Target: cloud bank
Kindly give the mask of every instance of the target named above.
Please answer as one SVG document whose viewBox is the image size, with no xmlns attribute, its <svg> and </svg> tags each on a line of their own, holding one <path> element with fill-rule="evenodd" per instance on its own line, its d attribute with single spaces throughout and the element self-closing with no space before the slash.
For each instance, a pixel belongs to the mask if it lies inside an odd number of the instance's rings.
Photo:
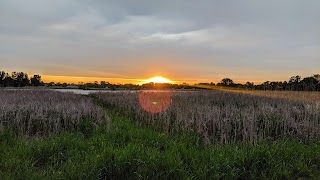
<svg viewBox="0 0 320 180">
<path fill-rule="evenodd" d="M 0 67 L 9 70 L 20 70 L 28 72 L 54 76 L 82 76 L 108 78 L 145 78 L 156 75 L 167 76 L 175 80 L 188 81 L 217 81 L 224 77 L 230 77 L 240 81 L 286 80 L 290 76 L 295 74 L 308 75 L 319 73 L 320 63 L 320 10 L 320 2 L 315 0 L 305 1 L 294 0 L 270 1 L 254 1 L 250 0 L 238 1 L 219 1 L 205 0 L 199 1 L 183 0 L 170 0 L 158 1 L 140 0 L 136 1 L 126 0 L 96 0 L 58 0 L 54 1 L 40 0 L 19 1 L 15 0 L 1 0 L 0 5 Z"/>
</svg>

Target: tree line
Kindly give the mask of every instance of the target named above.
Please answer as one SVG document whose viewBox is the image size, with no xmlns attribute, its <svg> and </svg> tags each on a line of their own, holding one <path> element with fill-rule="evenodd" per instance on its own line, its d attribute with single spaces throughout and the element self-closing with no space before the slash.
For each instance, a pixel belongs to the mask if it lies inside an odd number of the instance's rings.
<svg viewBox="0 0 320 180">
<path fill-rule="evenodd" d="M 239 83 L 235 83 L 232 79 L 228 78 L 224 78 L 218 84 L 212 83 L 198 83 L 203 85 L 222 86 L 239 88 L 257 90 L 271 90 L 294 91 L 320 91 L 320 74 L 315 74 L 315 75 L 308 77 L 303 78 L 299 75 L 293 76 L 287 81 L 267 81 L 261 84 L 256 85 L 252 82 L 248 82 L 244 84 Z M 30 79 L 27 73 L 21 72 L 13 72 L 10 74 L 4 71 L 0 71 L 0 87 L 16 87 L 33 86 L 66 87 L 71 84 L 63 83 L 54 83 L 56 82 L 44 83 L 42 80 L 40 75 L 33 75 Z M 102 80 L 100 84 L 96 81 L 93 83 L 86 83 L 80 82 L 76 85 L 81 89 L 98 88 L 121 89 L 179 89 L 188 89 L 194 87 L 186 84 L 173 84 L 165 83 L 167 84 L 149 83 L 141 85 L 127 84 L 112 84 Z"/>
<path fill-rule="evenodd" d="M 315 74 L 315 75 L 308 77 L 306 77 L 302 79 L 300 75 L 293 76 L 287 81 L 271 81 L 273 82 L 267 81 L 258 85 L 256 85 L 252 82 L 248 82 L 244 84 L 240 84 L 236 83 L 231 79 L 229 78 L 225 78 L 220 81 L 217 85 L 220 86 L 226 86 L 230 87 L 243 88 L 257 90 L 272 90 L 293 91 L 320 91 L 320 74 Z"/>
<path fill-rule="evenodd" d="M 44 84 L 41 79 L 41 76 L 39 75 L 33 75 L 29 80 L 29 77 L 27 73 L 21 72 L 13 72 L 10 74 L 4 71 L 0 71 L 0 87 L 16 87 L 35 86 L 40 86 L 44 85 Z"/>
</svg>

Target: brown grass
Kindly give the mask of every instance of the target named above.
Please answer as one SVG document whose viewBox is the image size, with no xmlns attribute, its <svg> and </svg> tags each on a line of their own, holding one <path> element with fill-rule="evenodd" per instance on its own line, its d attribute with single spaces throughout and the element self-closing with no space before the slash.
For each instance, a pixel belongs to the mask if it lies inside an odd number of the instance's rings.
<svg viewBox="0 0 320 180">
<path fill-rule="evenodd" d="M 235 92 L 253 95 L 270 97 L 275 98 L 287 99 L 295 101 L 300 101 L 309 102 L 320 103 L 320 92 L 316 92 L 300 91 L 270 91 L 252 90 L 233 90 L 233 92 Z"/>
<path fill-rule="evenodd" d="M 255 144 L 262 140 L 282 138 L 295 138 L 303 140 L 308 140 L 319 139 L 320 133 L 320 108 L 319 103 L 308 101 L 292 101 L 287 98 L 278 98 L 240 93 L 217 91 L 200 91 L 196 92 L 172 92 L 171 103 L 170 107 L 162 112 L 158 113 L 147 112 L 139 103 L 139 92 L 99 93 L 94 94 L 109 107 L 114 107 L 120 111 L 133 119 L 138 123 L 149 124 L 160 126 L 168 132 L 174 132 L 182 130 L 191 130 L 203 136 L 208 143 L 217 142 L 224 143 L 239 142 L 249 142 Z M 150 99 L 149 106 L 162 104 L 164 103 L 154 103 L 152 96 L 159 97 L 159 94 L 164 92 L 148 92 Z"/>
<path fill-rule="evenodd" d="M 320 103 L 320 92 L 314 91 L 273 91 L 269 90 L 265 91 L 261 90 L 249 90 L 238 88 L 222 86 L 199 85 L 198 85 L 194 86 L 197 87 L 214 90 L 219 90 L 224 91 L 241 93 L 253 95 L 269 97 L 276 98 L 287 99 L 295 101 L 313 102 L 317 102 Z"/>
<path fill-rule="evenodd" d="M 71 131 L 80 129 L 84 124 L 88 122 L 90 127 L 92 125 L 97 125 L 103 122 L 108 121 L 108 117 L 103 109 L 93 103 L 92 99 L 83 96 L 70 93 L 64 93 L 47 90 L 0 90 L 0 132 L 7 130 L 12 131 L 19 135 L 30 136 L 46 136 L 60 133 L 66 131 Z"/>
</svg>

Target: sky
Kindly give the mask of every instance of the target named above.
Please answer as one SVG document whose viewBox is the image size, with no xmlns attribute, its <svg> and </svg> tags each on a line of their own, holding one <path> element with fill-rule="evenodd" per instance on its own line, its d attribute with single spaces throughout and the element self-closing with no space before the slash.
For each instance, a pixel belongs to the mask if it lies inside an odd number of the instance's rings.
<svg viewBox="0 0 320 180">
<path fill-rule="evenodd" d="M 81 82 L 106 80 L 113 83 L 135 83 L 154 76 L 162 76 L 178 82 L 218 82 L 223 78 L 227 77 L 232 79 L 236 82 L 248 82 L 281 81 L 288 80 L 291 76 L 299 74 L 304 77 L 320 73 L 320 1 L 316 0 L 205 0 L 163 0 L 159 1 L 147 0 L 7 0 L 0 0 L 0 70 L 10 71 L 21 71 L 31 74 L 41 74 L 45 81 L 68 82 Z"/>
</svg>

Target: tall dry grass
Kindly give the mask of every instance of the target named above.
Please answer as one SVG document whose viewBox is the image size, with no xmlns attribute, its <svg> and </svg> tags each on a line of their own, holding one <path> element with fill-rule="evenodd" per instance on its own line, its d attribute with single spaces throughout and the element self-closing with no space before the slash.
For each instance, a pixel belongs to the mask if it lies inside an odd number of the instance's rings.
<svg viewBox="0 0 320 180">
<path fill-rule="evenodd" d="M 20 135 L 29 136 L 46 136 L 63 132 L 77 130 L 87 125 L 90 126 L 96 126 L 101 123 L 108 121 L 108 117 L 102 108 L 94 104 L 91 98 L 86 97 L 69 93 L 64 93 L 47 90 L 0 90 L 0 132 L 8 130 Z"/>
<path fill-rule="evenodd" d="M 288 99 L 294 101 L 299 101 L 315 103 L 320 103 L 320 92 L 314 91 L 271 91 L 253 90 L 233 90 L 231 91 L 241 93 L 253 95 L 270 97 L 275 98 Z"/>
<path fill-rule="evenodd" d="M 198 85 L 197 85 L 194 87 L 197 87 L 207 89 L 224 91 L 231 92 L 235 92 L 240 93 L 253 95 L 270 97 L 274 98 L 278 98 L 287 99 L 295 101 L 301 101 L 316 102 L 320 103 L 320 92 L 316 91 L 282 91 L 262 90 L 254 90 L 238 88 L 233 87 L 221 86 Z"/>
<path fill-rule="evenodd" d="M 319 103 L 310 101 L 292 101 L 288 99 L 260 96 L 256 96 L 240 93 L 217 91 L 200 91 L 196 92 L 172 92 L 171 100 L 171 104 L 169 108 L 163 108 L 163 112 L 157 113 L 147 112 L 144 107 L 147 105 L 141 106 L 139 99 L 144 96 L 144 103 L 149 98 L 149 106 L 158 106 L 166 103 L 154 103 L 155 99 L 161 95 L 158 94 L 167 92 L 143 92 L 143 96 L 140 92 L 97 93 L 93 94 L 107 106 L 113 107 L 140 123 L 160 126 L 168 132 L 173 132 L 181 130 L 191 130 L 203 136 L 207 143 L 221 142 L 219 143 L 247 142 L 255 144 L 262 140 L 282 138 L 297 138 L 303 140 L 310 140 L 319 139 L 320 135 L 320 107 Z"/>
</svg>

